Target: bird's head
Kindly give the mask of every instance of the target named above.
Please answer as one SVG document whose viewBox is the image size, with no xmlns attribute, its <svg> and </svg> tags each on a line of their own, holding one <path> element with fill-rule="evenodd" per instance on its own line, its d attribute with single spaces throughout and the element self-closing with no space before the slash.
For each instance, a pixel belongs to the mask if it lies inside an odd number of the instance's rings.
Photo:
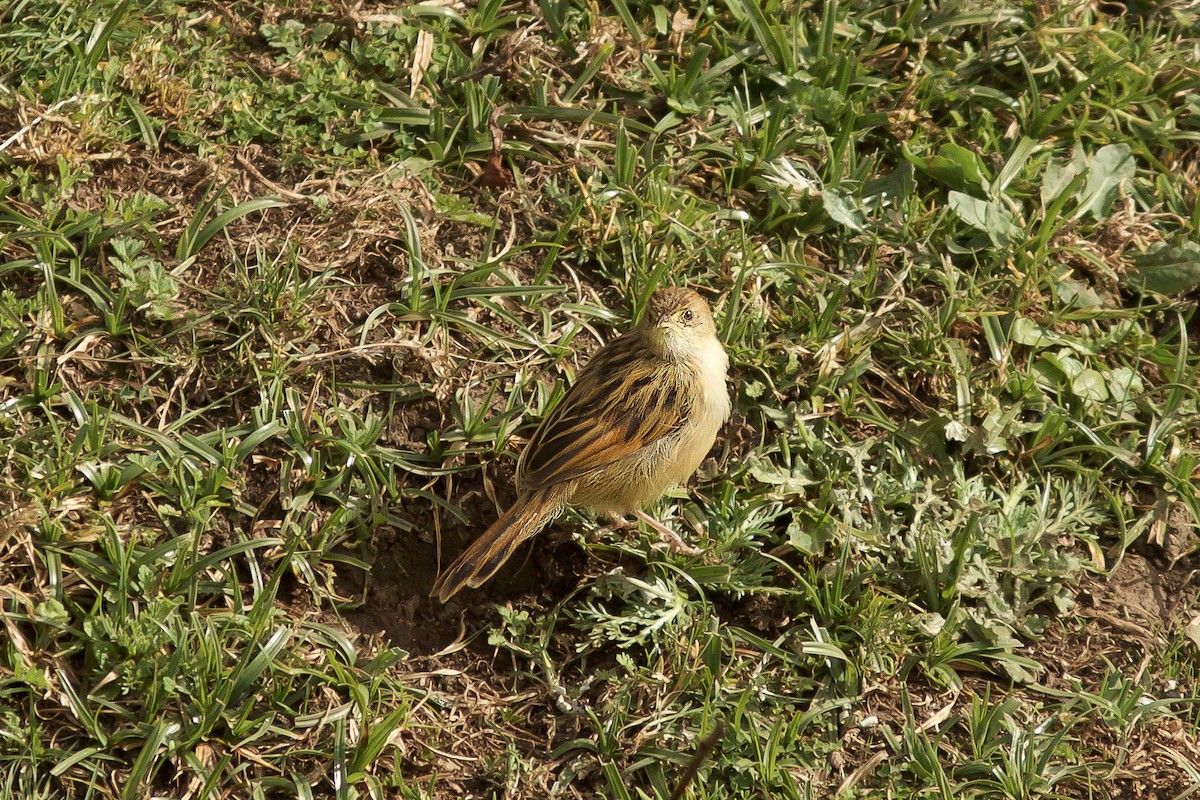
<svg viewBox="0 0 1200 800">
<path fill-rule="evenodd" d="M 650 297 L 640 325 L 644 334 L 668 352 L 677 355 L 689 355 L 707 339 L 716 336 L 716 328 L 714 318 L 707 302 L 695 291 L 683 288 L 664 288 L 655 291 Z"/>
</svg>

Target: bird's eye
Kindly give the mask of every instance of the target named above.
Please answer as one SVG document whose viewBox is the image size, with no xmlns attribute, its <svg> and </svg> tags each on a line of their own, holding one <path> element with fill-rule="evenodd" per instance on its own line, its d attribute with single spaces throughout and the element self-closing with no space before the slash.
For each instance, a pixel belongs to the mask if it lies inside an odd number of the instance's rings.
<svg viewBox="0 0 1200 800">
<path fill-rule="evenodd" d="M 694 312 L 690 309 L 686 309 L 683 314 L 684 321 L 689 322 L 693 321 L 694 317 Z"/>
</svg>

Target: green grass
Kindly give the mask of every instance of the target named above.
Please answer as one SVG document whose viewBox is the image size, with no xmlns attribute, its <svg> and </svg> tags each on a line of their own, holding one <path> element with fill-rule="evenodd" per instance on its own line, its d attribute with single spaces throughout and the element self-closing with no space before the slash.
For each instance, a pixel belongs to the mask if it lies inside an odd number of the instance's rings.
<svg viewBox="0 0 1200 800">
<path fill-rule="evenodd" d="M 1197 601 L 1200 453 L 1196 300 L 1200 277 L 1200 8 L 1193 4 L 924 3 L 728 1 L 687 6 L 571 0 L 378 6 L 16 1 L 0 14 L 0 794 L 16 797 L 671 797 L 703 738 L 724 729 L 684 797 L 1192 797 L 1200 786 L 1200 605 Z M 705 548 L 701 559 L 659 552 L 650 534 L 597 532 L 596 520 L 572 512 L 489 588 L 444 607 L 426 598 L 437 568 L 509 502 L 514 454 L 596 345 L 637 315 L 655 286 L 687 284 L 711 298 L 733 363 L 734 418 L 699 477 L 654 510 Z"/>
</svg>

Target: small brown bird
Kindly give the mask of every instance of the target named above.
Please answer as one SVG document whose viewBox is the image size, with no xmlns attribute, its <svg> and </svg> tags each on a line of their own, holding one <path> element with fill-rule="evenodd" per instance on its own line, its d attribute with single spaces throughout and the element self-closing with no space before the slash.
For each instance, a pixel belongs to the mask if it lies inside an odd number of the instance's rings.
<svg viewBox="0 0 1200 800">
<path fill-rule="evenodd" d="M 641 322 L 596 352 L 560 403 L 538 426 L 517 465 L 518 500 L 440 575 L 431 594 L 444 602 L 465 587 L 477 588 L 490 579 L 523 542 L 534 536 L 568 506 L 582 507 L 617 519 L 634 512 L 680 549 L 689 549 L 675 533 L 643 513 L 641 507 L 659 498 L 669 487 L 686 482 L 704 459 L 731 410 L 726 381 L 728 357 L 716 334 L 714 318 L 705 300 L 691 289 L 669 288 L 653 292 Z"/>
</svg>

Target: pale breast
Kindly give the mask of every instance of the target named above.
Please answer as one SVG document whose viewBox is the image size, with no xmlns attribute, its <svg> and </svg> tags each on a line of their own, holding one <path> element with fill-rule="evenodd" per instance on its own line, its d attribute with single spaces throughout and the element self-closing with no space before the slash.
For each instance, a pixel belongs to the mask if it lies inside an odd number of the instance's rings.
<svg viewBox="0 0 1200 800">
<path fill-rule="evenodd" d="M 696 398 L 683 425 L 673 433 L 615 463 L 572 482 L 567 501 L 602 513 L 627 514 L 656 500 L 671 486 L 685 484 L 708 454 L 721 427 L 730 414 L 731 407 L 726 381 L 728 357 L 716 336 L 703 345 L 692 366 L 696 379 Z"/>
<path fill-rule="evenodd" d="M 730 415 L 731 405 L 726 380 L 728 368 L 728 356 L 717 337 L 712 337 L 705 343 L 694 363 L 699 379 L 700 397 L 686 426 L 679 434 L 678 449 L 670 470 L 671 483 L 682 484 L 694 473 L 710 450 L 721 427 Z"/>
</svg>

